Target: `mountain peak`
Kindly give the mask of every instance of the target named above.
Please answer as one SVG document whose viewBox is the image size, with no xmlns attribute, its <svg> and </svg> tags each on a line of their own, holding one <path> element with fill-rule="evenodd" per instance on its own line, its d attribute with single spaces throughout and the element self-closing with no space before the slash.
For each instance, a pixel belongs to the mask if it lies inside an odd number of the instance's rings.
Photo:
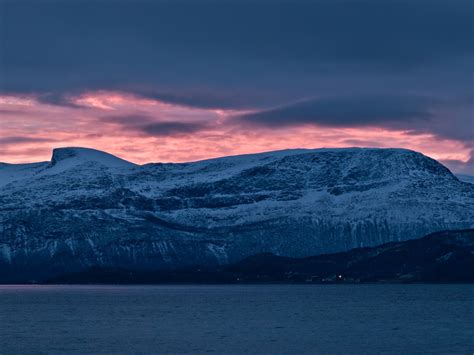
<svg viewBox="0 0 474 355">
<path fill-rule="evenodd" d="M 134 164 L 108 153 L 96 149 L 79 147 L 63 147 L 53 149 L 53 152 L 51 160 L 51 166 L 56 166 L 60 163 L 66 162 L 75 164 L 89 162 L 96 162 L 108 167 L 122 167 L 133 166 Z"/>
</svg>

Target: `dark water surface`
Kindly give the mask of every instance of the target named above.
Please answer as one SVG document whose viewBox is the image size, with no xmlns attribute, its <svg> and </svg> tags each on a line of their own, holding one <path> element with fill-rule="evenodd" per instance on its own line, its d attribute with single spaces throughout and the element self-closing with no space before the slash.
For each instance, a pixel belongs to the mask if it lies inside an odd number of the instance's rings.
<svg viewBox="0 0 474 355">
<path fill-rule="evenodd" d="M 228 354 L 249 353 L 270 354 L 335 353 L 461 353 L 472 354 L 474 350 L 474 285 L 260 285 L 184 286 L 0 286 L 0 354 L 61 353 L 68 351 L 79 353 L 204 353 Z"/>
</svg>

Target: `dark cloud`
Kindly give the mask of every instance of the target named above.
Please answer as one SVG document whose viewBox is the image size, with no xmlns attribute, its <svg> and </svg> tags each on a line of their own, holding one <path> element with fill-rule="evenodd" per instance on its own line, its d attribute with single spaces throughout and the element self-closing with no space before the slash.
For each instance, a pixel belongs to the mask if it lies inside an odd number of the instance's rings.
<svg viewBox="0 0 474 355">
<path fill-rule="evenodd" d="M 157 122 L 142 127 L 142 131 L 147 134 L 153 136 L 169 136 L 181 134 L 187 134 L 196 132 L 205 129 L 206 125 L 202 123 L 195 123 L 173 122 Z"/>
<path fill-rule="evenodd" d="M 433 100 L 425 97 L 405 96 L 368 96 L 366 97 L 347 97 L 325 98 L 306 100 L 281 107 L 238 116 L 237 120 L 255 125 L 275 127 L 276 126 L 288 126 L 306 124 L 316 124 L 330 126 L 339 126 L 343 127 L 352 126 L 379 125 L 398 125 L 404 122 L 416 120 L 428 120 L 431 116 L 429 103 Z"/>
<path fill-rule="evenodd" d="M 474 50 L 473 39 L 474 3 L 470 0 L 274 0 L 157 0 L 70 0 L 0 0 L 0 93 L 35 94 L 42 103 L 78 108 L 69 98 L 87 90 L 116 90 L 177 104 L 203 108 L 240 109 L 259 110 L 254 114 L 240 117 L 234 121 L 270 127 L 313 123 L 330 126 L 376 126 L 401 129 L 418 133 L 431 133 L 443 138 L 458 139 L 469 145 L 474 134 L 472 122 L 473 112 L 472 103 L 455 102 L 455 98 L 473 97 Z M 146 135 L 189 134 L 206 128 L 205 123 L 164 122 L 148 119 L 134 126 L 125 118 L 121 126 Z M 314 97 L 321 100 L 301 100 Z"/>
<path fill-rule="evenodd" d="M 206 129 L 209 125 L 204 122 L 189 122 L 167 121 L 159 121 L 155 118 L 147 115 L 139 114 L 133 114 L 131 115 L 115 115 L 105 116 L 101 118 L 101 121 L 105 123 L 117 124 L 123 129 L 136 131 L 148 136 L 173 136 L 194 133 Z"/>
<path fill-rule="evenodd" d="M 73 102 L 71 98 L 71 94 L 69 93 L 62 93 L 56 92 L 54 93 L 43 93 L 37 96 L 36 99 L 40 102 L 46 104 L 76 108 L 82 108 L 85 106 L 78 105 Z"/>
<path fill-rule="evenodd" d="M 59 93 L 96 89 L 111 89 L 141 92 L 145 86 L 149 94 L 173 102 L 202 107 L 259 107 L 278 104 L 303 97 L 340 93 L 344 94 L 388 91 L 405 92 L 409 90 L 421 92 L 441 91 L 451 93 L 473 87 L 466 73 L 473 71 L 472 23 L 473 19 L 472 0 L 416 0 L 314 0 L 239 1 L 235 0 L 167 1 L 104 1 L 2 0 L 0 28 L 0 90 L 4 92 L 24 92 Z M 68 103 L 54 94 L 42 100 L 63 105 Z"/>
<path fill-rule="evenodd" d="M 0 137 L 0 145 L 12 145 L 26 143 L 30 143 L 49 142 L 54 142 L 57 140 L 50 138 L 33 137 L 23 136 L 8 136 L 4 137 Z"/>
<path fill-rule="evenodd" d="M 131 128 L 135 127 L 139 127 L 156 121 L 156 119 L 148 115 L 139 113 L 133 114 L 123 114 L 109 115 L 101 117 L 99 121 L 106 123 L 116 124 L 127 127 Z"/>
<path fill-rule="evenodd" d="M 141 97 L 153 99 L 169 103 L 192 107 L 208 109 L 242 109 L 259 107 L 271 104 L 275 100 L 282 99 L 282 96 L 278 97 L 278 93 L 260 92 L 253 92 L 253 90 L 248 90 L 244 93 L 232 89 L 222 90 L 208 90 L 204 88 L 197 89 L 193 88 L 189 88 L 181 92 L 175 91 L 169 91 L 165 92 L 161 91 L 156 91 L 152 89 L 145 89 L 134 87 L 129 87 L 130 91 Z"/>
<path fill-rule="evenodd" d="M 384 96 L 377 95 L 371 96 L 334 97 L 305 100 L 284 106 L 254 112 L 235 117 L 235 123 L 270 128 L 311 124 L 334 127 L 377 127 L 402 130 L 409 134 L 431 134 L 443 139 L 459 140 L 467 147 L 474 145 L 474 106 L 470 97 L 450 99 L 439 97 L 408 95 L 404 96 L 396 95 Z"/>
</svg>

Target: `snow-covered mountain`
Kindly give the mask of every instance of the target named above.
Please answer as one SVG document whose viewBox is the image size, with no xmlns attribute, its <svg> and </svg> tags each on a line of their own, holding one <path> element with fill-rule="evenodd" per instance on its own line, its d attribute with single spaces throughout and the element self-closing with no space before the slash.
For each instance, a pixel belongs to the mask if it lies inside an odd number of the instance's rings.
<svg viewBox="0 0 474 355">
<path fill-rule="evenodd" d="M 289 150 L 250 155 L 235 156 L 183 164 L 156 164 L 136 165 L 103 152 L 84 148 L 61 148 L 54 150 L 51 161 L 31 164 L 0 164 L 0 280 L 36 279 L 65 272 L 72 272 L 95 266 L 153 269 L 236 262 L 250 255 L 267 252 L 296 257 L 348 250 L 357 247 L 378 245 L 387 242 L 418 238 L 435 231 L 474 227 L 474 185 L 460 181 L 443 165 L 419 153 L 401 149 L 339 149 Z"/>
<path fill-rule="evenodd" d="M 456 177 L 460 180 L 464 182 L 468 182 L 469 183 L 474 184 L 474 176 L 463 174 L 457 174 Z"/>
</svg>

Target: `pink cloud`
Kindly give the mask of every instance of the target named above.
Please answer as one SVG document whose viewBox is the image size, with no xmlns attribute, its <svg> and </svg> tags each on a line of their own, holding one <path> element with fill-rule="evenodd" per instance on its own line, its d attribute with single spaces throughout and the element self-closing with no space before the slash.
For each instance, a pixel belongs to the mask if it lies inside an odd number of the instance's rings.
<svg viewBox="0 0 474 355">
<path fill-rule="evenodd" d="M 0 161 L 14 163 L 49 160 L 52 148 L 63 146 L 84 146 L 104 150 L 136 163 L 159 162 L 183 162 L 236 154 L 252 153 L 279 149 L 360 146 L 385 147 L 401 147 L 419 151 L 438 160 L 465 162 L 470 160 L 470 148 L 460 141 L 438 138 L 431 134 L 415 134 L 409 132 L 372 127 L 364 128 L 324 127 L 313 125 L 279 128 L 246 128 L 232 123 L 232 117 L 240 112 L 227 110 L 201 109 L 166 103 L 156 100 L 140 98 L 126 93 L 100 91 L 87 93 L 69 98 L 75 107 L 53 105 L 39 101 L 33 96 L 0 96 Z"/>
</svg>

